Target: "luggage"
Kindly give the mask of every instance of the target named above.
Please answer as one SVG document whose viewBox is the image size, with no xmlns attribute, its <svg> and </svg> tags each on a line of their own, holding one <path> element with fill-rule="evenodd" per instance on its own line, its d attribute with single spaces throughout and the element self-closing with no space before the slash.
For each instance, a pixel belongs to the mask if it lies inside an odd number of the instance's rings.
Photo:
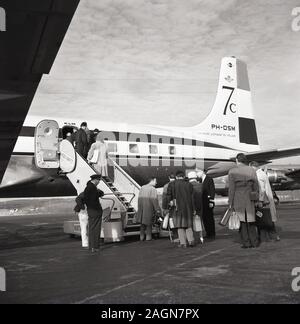
<svg viewBox="0 0 300 324">
<path fill-rule="evenodd" d="M 233 212 L 229 220 L 229 229 L 232 230 L 239 230 L 240 228 L 240 220 L 236 212 Z"/>
<path fill-rule="evenodd" d="M 272 230 L 273 228 L 273 223 L 271 213 L 269 208 L 261 208 L 263 209 L 258 209 L 256 213 L 256 223 L 260 230 L 261 229 L 268 230 Z M 262 213 L 261 217 L 258 216 L 260 211 L 261 215 Z"/>
<path fill-rule="evenodd" d="M 230 218 L 233 213 L 233 209 L 228 208 L 225 213 L 222 219 L 220 220 L 219 225 L 224 226 L 226 226 L 228 223 Z"/>
<path fill-rule="evenodd" d="M 199 215 L 195 215 L 193 218 L 193 230 L 196 232 L 202 232 L 203 230 L 202 226 L 201 217 Z"/>
</svg>

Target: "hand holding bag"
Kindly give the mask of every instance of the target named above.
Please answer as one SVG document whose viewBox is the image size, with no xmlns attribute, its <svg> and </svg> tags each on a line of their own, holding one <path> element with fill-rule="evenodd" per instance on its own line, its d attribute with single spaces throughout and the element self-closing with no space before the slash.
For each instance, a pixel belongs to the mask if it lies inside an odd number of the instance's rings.
<svg viewBox="0 0 300 324">
<path fill-rule="evenodd" d="M 167 213 L 164 218 L 163 220 L 162 229 L 166 230 L 167 228 L 168 230 L 169 220 L 169 213 Z"/>
<path fill-rule="evenodd" d="M 236 212 L 233 212 L 229 220 L 229 229 L 232 230 L 239 230 L 240 226 L 240 220 Z"/>
<path fill-rule="evenodd" d="M 202 224 L 201 219 L 199 215 L 195 215 L 193 218 L 193 230 L 196 232 L 201 232 L 203 231 L 202 226 Z"/>
<path fill-rule="evenodd" d="M 222 219 L 220 220 L 219 225 L 223 226 L 227 226 L 228 223 L 231 216 L 233 212 L 233 209 L 232 208 L 228 208 L 225 213 Z"/>
<path fill-rule="evenodd" d="M 93 153 L 93 155 L 90 161 L 90 163 L 95 164 L 98 162 L 99 152 L 98 148 L 97 150 L 96 148 Z"/>
</svg>

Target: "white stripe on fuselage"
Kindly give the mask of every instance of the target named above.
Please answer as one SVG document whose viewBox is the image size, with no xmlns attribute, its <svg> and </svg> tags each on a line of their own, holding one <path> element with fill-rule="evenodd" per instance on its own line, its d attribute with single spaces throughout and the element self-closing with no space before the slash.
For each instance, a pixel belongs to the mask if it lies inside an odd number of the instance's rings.
<svg viewBox="0 0 300 324">
<path fill-rule="evenodd" d="M 202 146 L 183 145 L 177 144 L 169 144 L 153 143 L 137 142 L 115 141 L 107 141 L 107 144 L 113 143 L 117 144 L 117 152 L 109 152 L 110 156 L 114 156 L 116 155 L 132 157 L 139 156 L 160 157 L 162 156 L 166 158 L 176 158 L 199 159 L 205 159 L 228 160 L 237 153 L 236 151 L 227 149 L 206 147 Z M 28 153 L 34 154 L 34 137 L 26 137 L 20 136 L 18 139 L 14 149 L 14 153 Z M 132 153 L 129 148 L 131 144 L 135 144 L 138 148 L 138 151 Z M 157 154 L 150 153 L 150 146 L 157 146 Z M 175 154 L 170 155 L 169 151 L 171 146 L 175 148 Z"/>
</svg>

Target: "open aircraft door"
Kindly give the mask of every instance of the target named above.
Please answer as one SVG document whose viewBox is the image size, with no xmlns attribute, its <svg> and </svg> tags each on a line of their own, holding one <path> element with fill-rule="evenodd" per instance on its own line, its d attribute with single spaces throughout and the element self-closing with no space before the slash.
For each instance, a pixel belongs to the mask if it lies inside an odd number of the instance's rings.
<svg viewBox="0 0 300 324">
<path fill-rule="evenodd" d="M 53 120 L 43 120 L 36 126 L 35 133 L 35 162 L 37 167 L 41 168 L 52 169 L 56 169 L 60 167 L 59 154 L 59 126 L 57 122 Z"/>
</svg>

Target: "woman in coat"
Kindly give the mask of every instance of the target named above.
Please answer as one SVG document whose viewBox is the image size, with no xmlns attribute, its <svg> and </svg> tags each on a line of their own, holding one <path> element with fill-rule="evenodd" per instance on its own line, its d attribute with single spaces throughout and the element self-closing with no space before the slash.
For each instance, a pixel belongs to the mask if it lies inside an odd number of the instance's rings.
<svg viewBox="0 0 300 324">
<path fill-rule="evenodd" d="M 237 214 L 241 223 L 240 234 L 241 232 L 242 247 L 245 248 L 258 247 L 259 243 L 256 225 L 255 208 L 255 204 L 259 197 L 259 186 L 255 170 L 247 165 L 247 157 L 243 154 L 239 154 L 236 159 L 237 167 L 229 171 L 229 207 L 233 209 Z"/>
<path fill-rule="evenodd" d="M 143 241 L 146 239 L 146 241 L 152 240 L 152 231 L 153 221 L 156 215 L 161 213 L 158 200 L 158 195 L 155 187 L 157 183 L 156 178 L 151 178 L 148 184 L 143 186 L 142 187 L 139 193 L 138 202 L 138 209 L 137 213 L 136 222 L 141 224 L 140 233 L 140 240 Z M 146 237 L 145 235 L 146 232 Z"/>
<path fill-rule="evenodd" d="M 103 176 L 108 176 L 107 160 L 108 156 L 107 146 L 105 142 L 101 133 L 99 133 L 96 138 L 96 142 L 92 144 L 92 145 L 88 153 L 88 159 L 89 163 L 92 163 L 96 171 Z"/>
<path fill-rule="evenodd" d="M 273 193 L 268 176 L 263 170 L 259 168 L 259 164 L 254 161 L 250 163 L 250 166 L 253 167 L 256 172 L 259 184 L 259 207 L 261 208 L 265 207 L 270 213 L 272 221 L 272 227 L 268 229 L 267 230 L 267 234 L 271 240 L 280 241 L 280 237 L 277 233 L 275 224 L 277 221 L 277 215 L 276 206 L 274 200 Z"/>
</svg>

